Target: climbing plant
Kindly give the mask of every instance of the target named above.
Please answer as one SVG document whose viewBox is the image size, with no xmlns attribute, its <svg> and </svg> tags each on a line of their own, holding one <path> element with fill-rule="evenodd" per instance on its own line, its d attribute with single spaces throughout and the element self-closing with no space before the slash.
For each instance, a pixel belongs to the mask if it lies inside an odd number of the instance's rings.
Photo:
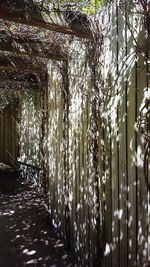
<svg viewBox="0 0 150 267">
<path fill-rule="evenodd" d="M 11 104 L 18 104 L 20 98 L 20 94 L 19 94 L 15 92 L 10 92 L 6 94 L 3 92 L 2 94 L 1 92 L 0 99 L 0 106 L 1 108 L 5 108 L 9 106 Z"/>
<path fill-rule="evenodd" d="M 54 8 L 61 8 L 59 7 L 63 8 L 63 7 L 65 8 L 69 6 L 72 7 L 73 10 L 80 10 L 86 13 L 91 14 L 95 14 L 99 7 L 100 8 L 102 6 L 107 4 L 108 2 L 108 0 L 92 0 L 84 1 L 68 0 L 64 0 L 58 1 L 58 0 L 52 3 L 51 1 L 51 5 L 52 4 Z"/>
<path fill-rule="evenodd" d="M 61 22 L 63 22 L 64 16 L 64 14 L 66 10 L 77 12 L 76 14 L 82 13 L 91 16 L 95 14 L 104 6 L 108 5 L 111 0 L 86 0 L 88 1 L 82 0 L 59 0 L 55 1 L 43 1 L 39 3 L 38 3 L 40 7 L 41 10 L 45 10 L 48 15 L 50 15 L 52 21 Z"/>
</svg>

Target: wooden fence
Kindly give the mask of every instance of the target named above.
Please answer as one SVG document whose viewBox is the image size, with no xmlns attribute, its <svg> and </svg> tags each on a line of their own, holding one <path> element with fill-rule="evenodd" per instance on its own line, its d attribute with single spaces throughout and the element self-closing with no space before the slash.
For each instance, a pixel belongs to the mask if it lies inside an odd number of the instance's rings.
<svg viewBox="0 0 150 267">
<path fill-rule="evenodd" d="M 75 38 L 71 44 L 73 50 L 76 55 L 69 62 L 65 61 L 57 64 L 53 61 L 48 67 L 48 85 L 45 100 L 44 123 L 45 121 L 44 142 L 42 140 L 42 155 L 45 161 L 44 166 L 46 173 L 48 190 L 46 203 L 53 226 L 64 236 L 66 243 L 76 254 L 82 266 L 125 267 L 135 266 L 142 267 L 150 254 L 150 214 L 148 185 L 146 181 L 149 170 L 146 156 L 144 151 L 147 146 L 147 140 L 140 131 L 138 126 L 140 112 L 149 93 L 149 61 L 148 48 L 141 52 L 135 44 L 135 40 L 143 47 L 144 41 L 143 17 L 138 13 L 134 12 L 134 7 L 127 4 L 122 5 L 113 3 L 104 13 L 103 20 L 104 25 L 111 25 L 103 41 L 103 50 L 96 65 L 99 69 L 93 69 L 93 65 L 86 61 L 89 45 Z M 31 161 L 36 158 L 38 152 L 32 149 L 30 156 Z M 103 101 L 98 114 L 98 104 L 103 91 Z M 93 78 L 93 73 L 99 73 L 96 83 Z M 148 101 L 143 114 L 149 111 Z M 137 28 L 133 37 L 131 26 Z M 143 170 L 143 162 L 146 162 L 146 174 Z M 25 140 L 22 150 L 27 149 Z M 30 125 L 32 129 L 32 116 L 30 116 Z M 38 133 L 37 144 L 41 139 Z M 24 124 L 28 118 L 24 116 Z M 41 125 L 37 123 L 37 127 Z"/>
<path fill-rule="evenodd" d="M 40 133 L 41 119 L 40 98 L 40 93 L 39 91 L 30 89 L 30 92 L 28 92 L 22 93 L 21 101 L 20 106 L 20 125 L 19 130 L 20 138 L 19 142 L 20 146 L 20 154 L 18 158 L 18 160 L 35 166 L 39 166 L 40 167 Z"/>
<path fill-rule="evenodd" d="M 10 157 L 10 153 L 14 160 L 16 160 L 19 154 L 19 136 L 18 125 L 19 121 L 18 116 L 18 106 L 17 108 L 16 104 L 10 104 L 8 107 L 0 109 L 0 162 L 4 162 L 3 163 L 12 165 L 13 163 L 12 158 Z"/>
<path fill-rule="evenodd" d="M 106 43 L 105 50 L 106 59 L 104 59 L 104 75 L 111 85 L 109 84 L 112 93 L 106 109 L 105 117 L 107 126 L 105 133 L 105 144 L 110 152 L 110 156 L 108 161 L 109 167 L 109 172 L 106 172 L 105 195 L 106 211 L 105 209 L 106 236 L 105 259 L 104 266 L 118 266 L 122 267 L 129 266 L 142 266 L 150 254 L 150 229 L 149 196 L 148 187 L 144 173 L 143 166 L 145 149 L 147 141 L 138 128 L 140 112 L 146 103 L 150 92 L 149 83 L 149 50 L 144 43 L 146 42 L 145 37 L 145 32 L 141 15 L 137 15 L 133 6 L 129 3 L 125 2 L 123 7 L 116 4 L 112 5 L 109 19 L 112 26 L 110 37 L 110 41 Z M 145 108 L 144 123 L 146 123 L 146 114 L 150 108 L 146 104 Z M 142 49 L 138 52 L 138 44 Z M 142 50 L 143 45 L 145 46 L 145 51 Z M 137 46 L 134 44 L 137 39 Z M 142 120 L 142 127 L 145 127 Z M 111 118 L 107 120 L 106 117 Z"/>
<path fill-rule="evenodd" d="M 148 187 L 145 180 L 143 166 L 145 140 L 138 128 L 138 120 L 144 100 L 144 90 L 149 94 L 148 67 L 142 52 L 137 52 L 138 48 L 135 48 L 132 32 L 129 28 L 129 22 L 136 27 L 138 19 L 138 27 L 135 38 L 142 46 L 145 41 L 143 34 L 143 22 L 140 15 L 132 15 L 131 6 L 122 6 L 114 4 L 104 16 L 111 26 L 109 34 L 109 41 L 104 38 L 104 48 L 103 67 L 99 66 L 103 74 L 104 86 L 103 90 L 110 95 L 110 98 L 104 98 L 105 102 L 104 109 L 97 120 L 97 144 L 93 146 L 95 136 L 93 132 L 94 123 L 93 118 L 93 91 L 92 78 L 90 70 L 85 73 L 82 60 L 78 58 L 69 62 L 68 71 L 65 75 L 68 79 L 68 85 L 64 84 L 63 77 L 61 82 L 51 81 L 49 103 L 49 128 L 48 132 L 49 140 L 48 146 L 49 156 L 48 170 L 49 184 L 49 209 L 53 224 L 63 234 L 78 256 L 82 266 L 125 266 L 143 266 L 150 252 L 149 235 L 150 231 L 149 224 L 150 218 L 148 204 Z M 101 264 L 101 253 L 104 248 L 105 257 Z M 97 158 L 95 159 L 93 148 L 97 150 Z M 85 55 L 83 45 L 79 52 Z M 50 75 L 51 78 L 59 75 L 57 69 L 56 74 Z M 87 78 L 83 83 L 85 74 Z"/>
</svg>

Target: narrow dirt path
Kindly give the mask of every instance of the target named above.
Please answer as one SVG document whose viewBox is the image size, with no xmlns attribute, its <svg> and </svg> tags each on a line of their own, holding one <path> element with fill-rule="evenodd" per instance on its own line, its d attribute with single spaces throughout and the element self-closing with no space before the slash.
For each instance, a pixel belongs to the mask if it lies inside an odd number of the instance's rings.
<svg viewBox="0 0 150 267">
<path fill-rule="evenodd" d="M 79 264 L 76 264 L 72 256 L 66 252 L 62 241 L 51 227 L 46 216 L 46 214 L 42 198 L 36 186 L 30 183 L 19 181 L 8 181 L 0 181 L 0 267 L 20 267 L 27 266 L 66 267 L 79 267 Z"/>
</svg>

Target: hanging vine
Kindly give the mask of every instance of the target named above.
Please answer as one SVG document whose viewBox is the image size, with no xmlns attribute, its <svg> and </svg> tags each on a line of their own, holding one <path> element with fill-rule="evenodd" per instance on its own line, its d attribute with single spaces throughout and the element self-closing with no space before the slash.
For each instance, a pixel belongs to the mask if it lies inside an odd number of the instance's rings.
<svg viewBox="0 0 150 267">
<path fill-rule="evenodd" d="M 46 132 L 48 120 L 48 105 L 47 107 L 48 101 L 48 97 L 47 93 L 48 87 L 47 81 L 48 83 L 47 76 L 47 70 L 42 76 L 43 84 L 43 88 L 41 94 L 41 117 L 40 138 L 39 142 L 41 163 L 41 184 L 45 201 L 47 208 L 49 207 L 48 196 L 49 187 L 49 183 L 47 175 L 48 175 L 47 171 L 47 167 L 45 155 L 45 149 L 46 151 L 45 144 Z"/>
<path fill-rule="evenodd" d="M 103 171 L 102 162 L 100 167 L 99 164 L 99 145 L 98 140 L 99 124 L 103 107 L 104 102 L 103 93 L 103 81 L 101 75 L 99 74 L 100 62 L 99 62 L 102 51 L 103 43 L 103 38 L 102 34 L 101 29 L 98 28 L 96 24 L 94 24 L 93 39 L 89 44 L 88 55 L 88 62 L 91 73 L 91 84 L 92 88 L 91 97 L 91 121 L 90 125 L 91 141 L 91 145 L 90 150 L 92 154 L 93 165 L 94 171 L 93 179 L 94 185 L 94 191 L 96 199 L 95 198 L 96 228 L 96 241 L 95 256 L 93 266 L 101 266 L 103 258 L 104 246 L 105 246 L 104 242 L 103 229 L 104 224 L 102 210 L 102 202 L 100 194 L 100 188 L 102 185 L 102 179 L 101 179 Z M 101 159 L 103 156 L 101 154 Z M 100 176 L 101 173 L 101 178 Z"/>
<path fill-rule="evenodd" d="M 144 154 L 143 167 L 145 180 L 149 191 L 150 189 L 150 184 L 148 176 L 149 161 L 150 157 L 150 99 L 148 98 L 146 98 L 144 102 L 145 102 L 141 110 L 139 115 L 138 126 L 141 133 L 144 137 L 145 141 L 145 146 L 144 144 L 145 149 L 144 150 Z"/>
<path fill-rule="evenodd" d="M 69 249 L 71 240 L 70 239 L 70 219 L 69 200 L 69 154 L 69 87 L 68 68 L 68 60 L 64 61 L 60 69 L 62 77 L 63 87 L 62 91 L 63 107 L 63 148 L 64 168 L 64 174 L 63 178 L 64 182 L 64 197 L 65 211 L 64 215 L 65 219 L 65 231 L 67 248 Z"/>
<path fill-rule="evenodd" d="M 0 107 L 3 108 L 7 108 L 10 104 L 14 104 L 16 105 L 18 104 L 21 97 L 19 93 L 15 92 L 2 92 L 2 94 L 0 96 Z"/>
</svg>

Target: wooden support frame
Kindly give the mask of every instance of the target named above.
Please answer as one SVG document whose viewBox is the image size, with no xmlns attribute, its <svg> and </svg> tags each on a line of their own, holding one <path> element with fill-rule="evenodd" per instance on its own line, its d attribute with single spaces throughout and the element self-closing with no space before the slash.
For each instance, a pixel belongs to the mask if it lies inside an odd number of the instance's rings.
<svg viewBox="0 0 150 267">
<path fill-rule="evenodd" d="M 41 39 L 35 34 L 31 34 L 31 37 L 27 34 L 9 32 L 4 30 L 0 30 L 0 50 L 18 54 L 21 55 L 27 55 L 34 58 L 37 57 L 46 58 L 50 59 L 61 60 L 67 57 L 67 54 L 64 53 L 61 48 L 57 42 L 55 44 L 54 40 L 50 41 L 46 40 L 46 38 L 42 38 L 42 42 Z"/>
<path fill-rule="evenodd" d="M 63 177 L 65 202 L 64 214 L 65 226 L 65 235 L 67 248 L 69 249 L 71 245 L 70 234 L 71 229 L 70 228 L 70 211 L 68 199 L 69 199 L 69 88 L 68 69 L 68 62 L 67 60 L 63 62 L 62 78 L 63 82 L 62 98 L 63 100 L 63 147 L 64 153 L 63 151 L 64 163 L 64 173 Z"/>
<path fill-rule="evenodd" d="M 6 7 L 6 3 L 0 3 L 0 19 L 11 21 L 15 22 L 16 23 L 24 24 L 30 26 L 46 29 L 52 31 L 61 33 L 66 34 L 73 35 L 81 38 L 92 39 L 92 33 L 89 29 L 85 30 L 84 29 L 82 30 L 77 27 L 78 28 L 74 27 L 72 30 L 69 26 L 63 25 L 59 25 L 45 20 L 44 17 L 36 15 L 35 13 L 31 14 L 31 11 L 30 13 L 26 10 L 15 7 L 16 6 L 10 8 Z"/>
<path fill-rule="evenodd" d="M 11 53 L 0 53 L 0 71 L 10 71 L 17 70 L 29 72 L 34 73 L 42 73 L 46 68 L 47 61 L 45 60 L 34 58 L 35 59 L 30 59 L 30 57 L 24 56 L 14 55 Z"/>
<path fill-rule="evenodd" d="M 32 83 L 34 82 L 20 81 L 19 82 L 17 81 L 7 80 L 3 81 L 5 80 L 0 80 L 0 91 L 3 90 L 3 91 L 7 90 L 5 91 L 10 90 L 18 91 L 25 90 L 30 90 L 32 87 L 32 89 L 36 89 L 36 90 L 40 88 L 41 85 L 42 87 L 42 84 Z"/>
<path fill-rule="evenodd" d="M 7 81 L 8 79 L 8 81 L 12 80 L 11 81 L 25 82 L 38 83 L 36 84 L 40 83 L 40 75 L 39 75 L 36 73 L 25 72 L 19 71 L 10 71 L 6 70 L 8 71 L 0 71 L 0 80 L 3 81 Z"/>
<path fill-rule="evenodd" d="M 46 71 L 44 75 L 41 78 L 43 86 L 41 93 L 41 100 L 40 107 L 41 117 L 41 121 L 40 130 L 41 128 L 40 135 L 40 140 L 39 145 L 40 149 L 41 165 L 41 171 L 42 175 L 41 184 L 43 190 L 43 194 L 47 208 L 48 208 L 49 204 L 48 194 L 49 182 L 47 175 L 47 165 L 45 161 L 45 157 L 46 149 L 44 145 L 45 140 L 47 132 L 48 116 L 48 76 L 48 71 Z"/>
<path fill-rule="evenodd" d="M 19 65 L 14 66 L 10 65 L 0 65 L 0 72 L 11 71 L 15 71 L 13 70 L 20 71 L 21 71 L 29 73 L 33 73 L 42 74 L 40 73 L 45 72 L 39 67 L 40 68 L 36 67 L 38 68 L 33 68 L 29 66 L 23 66 L 23 68 Z"/>
</svg>

